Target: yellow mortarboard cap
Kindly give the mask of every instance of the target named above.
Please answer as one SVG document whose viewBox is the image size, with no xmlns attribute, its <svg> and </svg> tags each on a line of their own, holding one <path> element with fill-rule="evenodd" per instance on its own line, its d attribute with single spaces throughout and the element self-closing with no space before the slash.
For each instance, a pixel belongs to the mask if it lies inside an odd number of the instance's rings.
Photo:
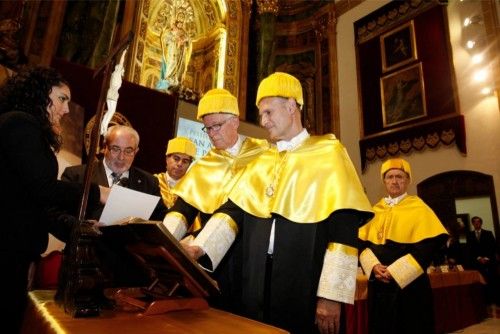
<svg viewBox="0 0 500 334">
<path fill-rule="evenodd" d="M 212 89 L 205 93 L 205 95 L 201 98 L 199 102 L 198 107 L 197 119 L 201 120 L 203 116 L 208 114 L 221 113 L 227 113 L 239 116 L 238 102 L 235 96 L 225 89 L 217 88 L 216 89 Z"/>
<path fill-rule="evenodd" d="M 303 93 L 301 84 L 299 80 L 293 76 L 289 74 L 281 72 L 275 72 L 266 78 L 262 80 L 258 88 L 256 102 L 257 107 L 261 99 L 268 97 L 275 97 L 294 98 L 298 104 L 302 107 L 304 102 L 303 101 Z"/>
<path fill-rule="evenodd" d="M 168 143 L 167 147 L 166 154 L 167 155 L 175 153 L 180 153 L 188 155 L 195 159 L 196 155 L 196 146 L 190 139 L 183 137 L 176 137 L 176 138 L 169 140 Z"/>
<path fill-rule="evenodd" d="M 407 173 L 410 179 L 412 178 L 410 165 L 406 160 L 399 158 L 393 158 L 395 159 L 390 159 L 384 162 L 381 167 L 381 172 L 380 170 L 382 181 L 384 178 L 385 173 L 391 169 L 398 169 L 402 170 Z"/>
</svg>

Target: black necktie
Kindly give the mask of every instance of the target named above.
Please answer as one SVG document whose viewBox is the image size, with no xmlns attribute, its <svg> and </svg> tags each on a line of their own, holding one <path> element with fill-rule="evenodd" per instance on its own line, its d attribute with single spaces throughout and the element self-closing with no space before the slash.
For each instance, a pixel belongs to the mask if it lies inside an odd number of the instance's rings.
<svg viewBox="0 0 500 334">
<path fill-rule="evenodd" d="M 112 185 L 119 183 L 119 182 L 121 178 L 121 174 L 118 174 L 114 172 L 111 173 L 112 179 Z"/>
</svg>

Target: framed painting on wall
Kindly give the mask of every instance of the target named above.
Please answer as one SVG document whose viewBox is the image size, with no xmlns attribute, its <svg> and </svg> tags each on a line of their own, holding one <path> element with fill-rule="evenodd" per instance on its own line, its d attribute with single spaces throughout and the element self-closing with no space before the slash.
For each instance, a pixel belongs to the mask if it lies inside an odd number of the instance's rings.
<svg viewBox="0 0 500 334">
<path fill-rule="evenodd" d="M 400 123 L 426 116 L 425 94 L 421 63 L 418 63 L 381 78 L 380 83 L 382 106 L 383 127 L 388 127 Z"/>
<path fill-rule="evenodd" d="M 380 46 L 382 57 L 382 68 L 383 72 L 387 72 L 399 67 L 407 64 L 417 59 L 417 53 L 413 20 L 412 20 L 380 36 Z"/>
<path fill-rule="evenodd" d="M 438 149 L 442 146 L 456 145 L 460 152 L 465 155 L 466 151 L 464 117 L 460 114 L 449 31 L 447 8 L 441 1 L 418 1 L 410 4 L 406 1 L 392 1 L 354 22 L 359 95 L 361 108 L 361 130 L 360 149 L 362 170 L 366 168 L 368 162 L 372 162 L 400 154 L 408 155 L 429 148 Z"/>
</svg>

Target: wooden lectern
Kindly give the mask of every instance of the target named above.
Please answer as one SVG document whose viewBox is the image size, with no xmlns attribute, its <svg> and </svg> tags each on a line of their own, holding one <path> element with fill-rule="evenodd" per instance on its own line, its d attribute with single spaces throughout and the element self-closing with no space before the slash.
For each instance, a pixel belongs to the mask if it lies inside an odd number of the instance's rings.
<svg viewBox="0 0 500 334">
<path fill-rule="evenodd" d="M 130 252 L 147 274 L 150 282 L 149 286 L 145 287 L 122 288 L 115 294 L 115 299 L 138 308 L 140 312 L 147 315 L 164 313 L 175 310 L 192 309 L 204 309 L 209 307 L 205 298 L 220 293 L 216 282 L 194 261 L 189 257 L 180 244 L 168 231 L 161 221 L 145 221 L 137 219 L 131 222 L 119 225 L 106 226 L 101 228 L 103 235 L 106 239 L 111 238 L 118 242 Z"/>
</svg>

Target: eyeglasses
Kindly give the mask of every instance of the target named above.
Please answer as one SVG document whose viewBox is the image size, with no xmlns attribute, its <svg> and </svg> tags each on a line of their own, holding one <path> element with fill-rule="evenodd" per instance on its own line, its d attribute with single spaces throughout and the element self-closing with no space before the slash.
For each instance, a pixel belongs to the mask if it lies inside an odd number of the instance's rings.
<svg viewBox="0 0 500 334">
<path fill-rule="evenodd" d="M 206 133 L 208 133 L 211 131 L 219 131 L 224 124 L 231 119 L 233 118 L 231 117 L 232 118 L 228 118 L 223 121 L 219 123 L 217 123 L 211 126 L 205 126 L 201 129 Z"/>
<path fill-rule="evenodd" d="M 136 148 L 128 147 L 123 149 L 118 146 L 114 145 L 110 146 L 109 145 L 109 149 L 112 154 L 117 156 L 121 154 L 123 151 L 124 156 L 128 156 L 129 157 L 134 156 L 136 152 Z"/>
</svg>

